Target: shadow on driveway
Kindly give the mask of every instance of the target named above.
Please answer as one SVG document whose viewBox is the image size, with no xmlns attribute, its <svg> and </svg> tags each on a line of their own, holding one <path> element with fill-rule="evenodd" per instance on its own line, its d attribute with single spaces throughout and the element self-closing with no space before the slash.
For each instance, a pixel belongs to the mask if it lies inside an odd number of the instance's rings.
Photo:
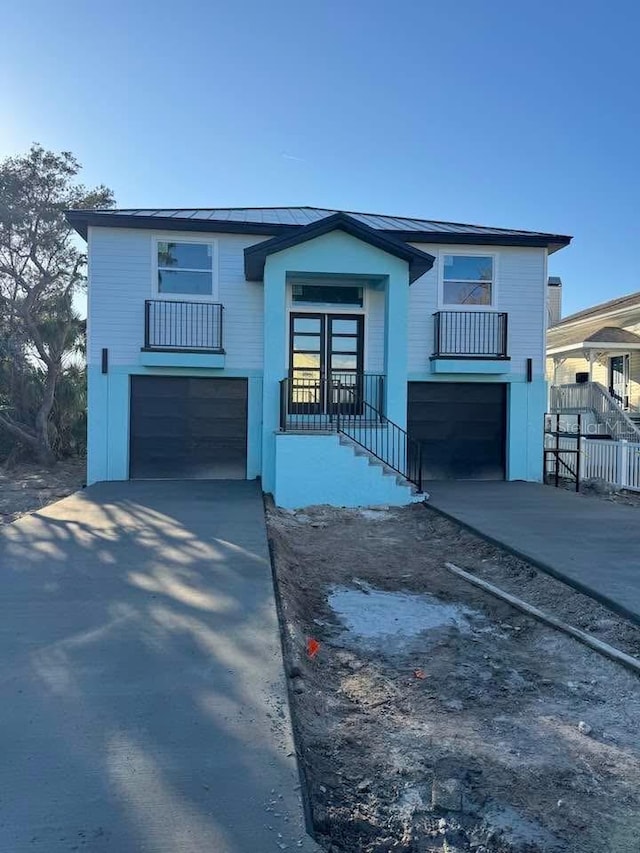
<svg viewBox="0 0 640 853">
<path fill-rule="evenodd" d="M 0 766 L 0 850 L 57 852 L 75 850 L 164 853 L 256 853 L 287 844 L 291 849 L 316 850 L 304 833 L 297 768 L 292 742 L 261 496 L 255 482 L 201 482 L 101 483 L 2 529 L 0 536 L 1 602 L 0 641 L 3 687 L 0 721 L 3 760 Z"/>
</svg>

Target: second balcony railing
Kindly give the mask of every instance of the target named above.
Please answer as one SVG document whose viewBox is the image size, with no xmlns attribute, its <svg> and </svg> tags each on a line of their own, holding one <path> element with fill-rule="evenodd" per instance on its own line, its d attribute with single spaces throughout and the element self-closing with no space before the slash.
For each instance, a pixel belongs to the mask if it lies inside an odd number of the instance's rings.
<svg viewBox="0 0 640 853">
<path fill-rule="evenodd" d="M 223 304 L 208 302 L 165 300 L 145 300 L 144 334 L 144 350 L 173 350 L 203 352 L 223 352 Z"/>
<path fill-rule="evenodd" d="M 508 314 L 501 312 L 479 311 L 439 311 L 434 314 L 434 357 L 465 358 L 484 358 L 505 359 L 509 356 L 507 350 L 508 332 Z"/>
</svg>

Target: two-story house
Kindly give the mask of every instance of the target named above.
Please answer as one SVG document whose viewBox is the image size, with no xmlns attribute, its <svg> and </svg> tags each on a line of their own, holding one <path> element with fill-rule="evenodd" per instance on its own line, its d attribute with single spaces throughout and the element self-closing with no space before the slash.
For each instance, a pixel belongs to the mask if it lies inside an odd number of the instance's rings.
<svg viewBox="0 0 640 853">
<path fill-rule="evenodd" d="M 89 397 L 88 482 L 142 478 L 258 478 L 280 506 L 398 504 L 411 502 L 429 479 L 458 478 L 542 479 L 542 422 L 546 402 L 545 363 L 547 256 L 571 242 L 568 236 L 303 207 L 295 208 L 68 211 L 68 220 L 88 242 L 88 389 Z"/>
</svg>

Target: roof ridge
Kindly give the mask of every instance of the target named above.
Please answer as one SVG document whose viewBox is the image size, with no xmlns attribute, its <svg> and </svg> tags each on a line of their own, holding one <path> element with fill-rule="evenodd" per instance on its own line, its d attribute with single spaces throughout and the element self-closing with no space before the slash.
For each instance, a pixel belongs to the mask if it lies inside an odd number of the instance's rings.
<svg viewBox="0 0 640 853">
<path fill-rule="evenodd" d="M 553 328 L 576 321 L 597 315 L 600 311 L 613 307 L 618 303 L 629 301 L 636 299 L 640 305 L 640 291 L 636 291 L 629 294 L 613 298 L 581 310 L 562 318 Z"/>
</svg>

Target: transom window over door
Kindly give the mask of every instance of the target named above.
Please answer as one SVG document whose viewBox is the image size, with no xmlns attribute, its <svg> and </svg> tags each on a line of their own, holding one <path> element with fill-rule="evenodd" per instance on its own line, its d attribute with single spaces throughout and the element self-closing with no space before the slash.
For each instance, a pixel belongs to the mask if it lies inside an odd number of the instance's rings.
<svg viewBox="0 0 640 853">
<path fill-rule="evenodd" d="M 455 255 L 444 255 L 442 265 L 442 301 L 444 305 L 491 305 L 493 301 L 494 273 L 494 266 L 493 257 L 489 256 Z"/>
<path fill-rule="evenodd" d="M 214 291 L 214 268 L 213 259 L 214 247 L 212 243 L 196 242 L 187 242 L 157 241 L 157 288 L 159 293 L 207 296 L 212 296 Z"/>
</svg>

